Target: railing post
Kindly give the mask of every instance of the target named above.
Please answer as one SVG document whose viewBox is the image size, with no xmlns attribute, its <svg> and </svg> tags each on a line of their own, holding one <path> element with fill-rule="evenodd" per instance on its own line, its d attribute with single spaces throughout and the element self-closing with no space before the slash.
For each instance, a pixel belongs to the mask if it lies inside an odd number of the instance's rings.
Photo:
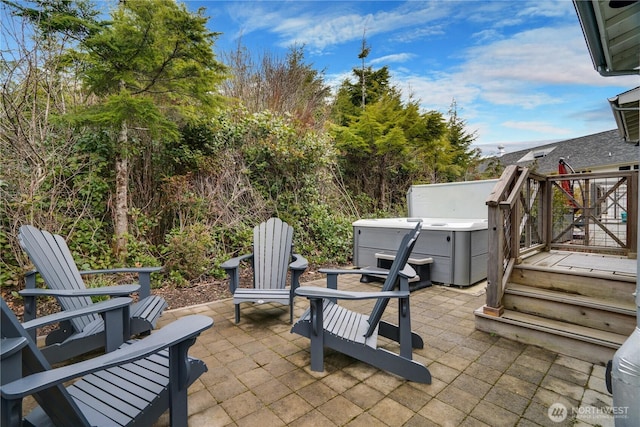
<svg viewBox="0 0 640 427">
<path fill-rule="evenodd" d="M 522 209 L 521 204 L 518 200 L 510 210 L 510 220 L 511 224 L 510 229 L 510 235 L 508 236 L 510 248 L 509 253 L 507 259 L 514 259 L 519 263 L 520 252 L 520 227 L 522 216 Z"/>
<path fill-rule="evenodd" d="M 543 227 L 543 237 L 545 246 L 544 250 L 548 252 L 551 248 L 551 244 L 553 233 L 553 186 L 548 176 L 547 178 L 541 182 L 543 194 L 541 199 L 543 202 L 540 207 L 542 209 Z"/>
<path fill-rule="evenodd" d="M 589 179 L 585 179 L 583 185 L 584 190 L 583 191 L 584 194 L 582 204 L 583 204 L 584 230 L 584 241 L 586 245 L 595 245 L 594 240 L 595 240 L 594 229 L 591 225 L 594 217 L 595 212 L 594 212 L 592 195 L 591 182 Z M 575 223 L 575 217 L 574 220 Z"/>
<path fill-rule="evenodd" d="M 499 317 L 504 311 L 501 301 L 502 294 L 501 290 L 503 278 L 504 266 L 504 250 L 503 246 L 504 242 L 504 226 L 503 213 L 499 204 L 494 202 L 487 202 L 488 208 L 488 245 L 489 249 L 488 256 L 489 262 L 487 268 L 487 290 L 486 303 L 482 310 L 485 314 Z"/>
<path fill-rule="evenodd" d="M 628 178 L 627 183 L 627 237 L 628 257 L 637 257 L 638 245 L 637 238 L 638 240 L 638 172 L 632 172 Z"/>
</svg>

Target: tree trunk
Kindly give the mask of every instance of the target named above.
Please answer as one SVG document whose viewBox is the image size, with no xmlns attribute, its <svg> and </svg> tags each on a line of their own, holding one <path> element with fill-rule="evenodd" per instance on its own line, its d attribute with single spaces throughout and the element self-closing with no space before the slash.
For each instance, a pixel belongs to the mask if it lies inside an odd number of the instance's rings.
<svg viewBox="0 0 640 427">
<path fill-rule="evenodd" d="M 115 162 L 116 176 L 115 201 L 114 222 L 115 244 L 114 252 L 118 259 L 123 260 L 126 255 L 126 236 L 128 232 L 128 186 L 129 168 L 126 150 L 128 139 L 128 130 L 126 121 L 122 123 L 117 143 L 119 148 Z"/>
<path fill-rule="evenodd" d="M 378 206 L 381 210 L 386 211 L 388 207 L 386 201 L 387 186 L 386 167 L 386 160 L 385 156 L 378 159 L 378 171 L 377 176 L 378 180 L 378 184 L 376 189 L 378 193 L 377 198 L 378 202 Z"/>
<path fill-rule="evenodd" d="M 380 208 L 385 212 L 388 208 L 387 199 L 386 201 L 387 185 L 386 178 L 384 174 L 384 169 L 383 169 L 380 174 L 379 189 L 380 194 L 379 195 L 379 202 Z"/>
</svg>

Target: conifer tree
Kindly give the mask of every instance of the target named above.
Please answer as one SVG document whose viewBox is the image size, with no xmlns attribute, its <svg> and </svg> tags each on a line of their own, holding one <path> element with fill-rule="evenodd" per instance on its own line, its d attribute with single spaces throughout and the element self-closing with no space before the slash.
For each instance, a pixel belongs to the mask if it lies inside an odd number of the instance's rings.
<svg viewBox="0 0 640 427">
<path fill-rule="evenodd" d="M 178 126 L 209 111 L 219 103 L 216 90 L 224 75 L 224 68 L 212 51 L 217 34 L 206 29 L 207 19 L 201 10 L 194 14 L 189 12 L 184 5 L 171 0 L 158 0 L 151 3 L 141 0 L 122 1 L 112 13 L 111 20 L 98 31 L 92 33 L 82 40 L 74 57 L 84 66 L 83 78 L 87 89 L 95 98 L 95 103 L 80 113 L 79 119 L 109 133 L 113 141 L 115 172 L 116 172 L 113 209 L 116 254 L 124 255 L 128 225 L 129 198 L 128 193 L 131 160 L 145 148 L 143 142 L 168 141 L 178 138 Z"/>
</svg>

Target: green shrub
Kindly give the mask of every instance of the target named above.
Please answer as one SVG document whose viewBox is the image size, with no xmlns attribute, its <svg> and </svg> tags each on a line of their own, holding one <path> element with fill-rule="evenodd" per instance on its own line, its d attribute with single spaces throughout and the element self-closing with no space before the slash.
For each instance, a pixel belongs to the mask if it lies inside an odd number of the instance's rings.
<svg viewBox="0 0 640 427">
<path fill-rule="evenodd" d="M 119 283 L 112 276 L 108 275 L 92 275 L 88 277 L 85 276 L 84 281 L 87 288 L 99 288 L 109 286 L 117 285 Z M 110 299 L 109 296 L 92 296 L 91 298 L 94 303 Z"/>
<path fill-rule="evenodd" d="M 71 251 L 79 270 L 103 269 L 115 267 L 115 261 L 111 246 L 109 245 L 110 237 L 107 233 L 108 227 L 103 221 L 95 219 L 81 219 L 69 225 L 73 227 L 72 233 L 67 240 L 67 244 Z"/>
<path fill-rule="evenodd" d="M 170 278 L 179 286 L 184 286 L 188 281 L 197 279 L 209 273 L 213 265 L 213 239 L 207 226 L 198 223 L 181 229 L 173 229 L 165 238 L 165 244 L 162 250 L 164 258 L 164 264 Z"/>
<path fill-rule="evenodd" d="M 176 270 L 173 270 L 169 272 L 169 278 L 170 282 L 174 284 L 177 287 L 185 287 L 189 285 L 189 281 L 184 278 L 180 272 Z"/>
<path fill-rule="evenodd" d="M 0 287 L 14 287 L 21 283 L 22 278 L 24 271 L 19 265 L 13 254 L 13 248 L 9 240 L 9 237 L 4 230 L 0 229 L 0 251 L 2 254 L 0 261 Z"/>
<path fill-rule="evenodd" d="M 298 219 L 295 234 L 298 247 L 296 251 L 302 253 L 313 264 L 347 264 L 351 259 L 353 239 L 352 224 L 353 219 L 333 210 L 330 206 L 320 203 L 313 203 L 304 207 L 305 214 Z"/>
</svg>

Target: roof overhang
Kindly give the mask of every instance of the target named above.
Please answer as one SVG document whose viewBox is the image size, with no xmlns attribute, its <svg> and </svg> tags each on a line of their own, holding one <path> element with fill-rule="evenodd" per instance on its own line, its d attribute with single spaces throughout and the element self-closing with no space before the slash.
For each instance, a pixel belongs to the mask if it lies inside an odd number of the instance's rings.
<svg viewBox="0 0 640 427">
<path fill-rule="evenodd" d="M 574 0 L 574 4 L 592 60 L 594 67 L 601 75 L 606 76 L 637 74 L 640 72 L 640 1 L 634 0 Z"/>
<path fill-rule="evenodd" d="M 640 132 L 639 128 L 640 120 L 640 86 L 628 91 L 608 99 L 613 112 L 617 125 L 622 137 L 629 142 L 636 142 L 640 141 Z"/>
</svg>

